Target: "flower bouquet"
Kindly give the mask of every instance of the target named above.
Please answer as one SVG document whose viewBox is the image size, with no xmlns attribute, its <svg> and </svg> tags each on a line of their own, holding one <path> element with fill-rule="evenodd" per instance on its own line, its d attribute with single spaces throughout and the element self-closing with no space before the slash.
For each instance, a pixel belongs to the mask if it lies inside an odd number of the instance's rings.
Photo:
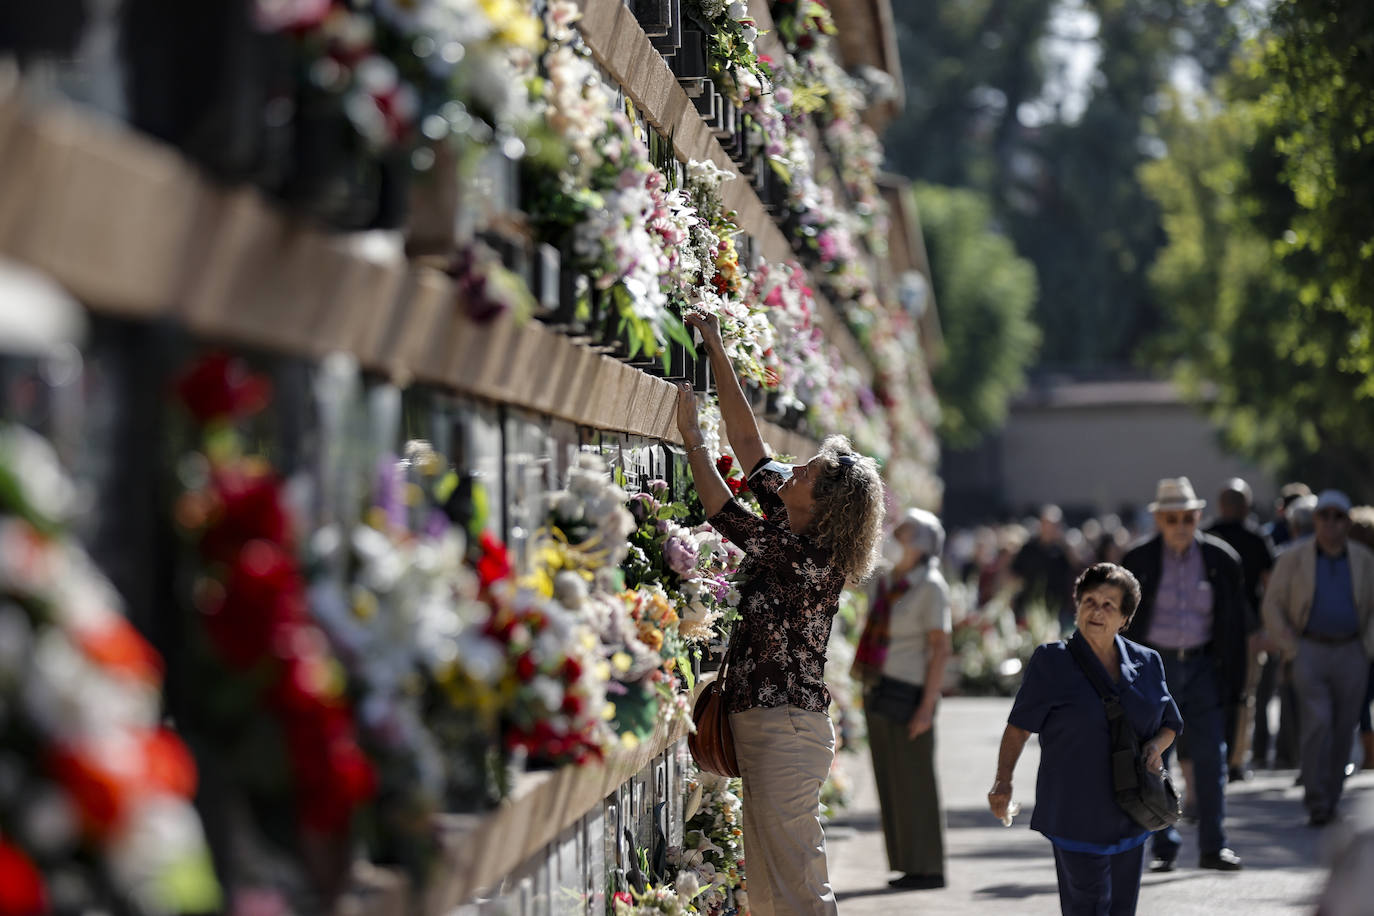
<svg viewBox="0 0 1374 916">
<path fill-rule="evenodd" d="M 694 218 L 681 195 L 672 195 L 664 177 L 649 161 L 648 152 L 628 109 L 620 111 L 573 26 L 581 12 L 568 0 L 553 0 L 544 15 L 548 47 L 540 60 L 539 106 L 549 130 L 540 140 L 540 153 L 524 159 L 524 181 L 530 193 L 527 208 L 541 239 L 562 249 L 567 263 L 582 276 L 574 318 L 593 324 L 602 338 L 624 342 L 627 357 L 660 355 L 669 339 L 693 347 L 682 322 L 669 309 L 669 294 L 690 269 L 690 262 L 675 252 L 685 233 L 690 233 Z"/>
<path fill-rule="evenodd" d="M 358 744 L 353 706 L 337 656 L 309 613 L 306 579 L 297 557 L 296 527 L 286 502 L 285 485 L 265 458 L 246 453 L 233 423 L 258 411 L 268 400 L 268 384 L 225 355 L 211 355 L 181 376 L 177 394 L 194 422 L 202 444 L 178 463 L 183 490 L 175 505 L 175 519 L 189 546 L 184 565 L 187 604 L 198 621 L 201 683 L 185 727 L 224 770 L 217 776 L 233 788 L 229 794 L 252 810 L 251 823 L 281 851 L 302 849 L 311 892 L 328 901 L 340 891 L 347 866 L 337 855 L 347 845 L 355 815 L 376 791 L 376 771 Z"/>
<path fill-rule="evenodd" d="M 680 871 L 676 885 L 679 890 L 694 890 L 691 899 L 698 912 L 721 916 L 736 909 L 741 913 L 747 911 L 747 901 L 743 890 L 744 862 L 741 790 L 739 781 L 694 770 L 687 783 L 687 798 L 684 811 L 685 822 L 683 846 L 669 849 L 668 862 Z"/>
<path fill-rule="evenodd" d="M 6 761 L 4 787 L 0 791 L 0 909 L 7 913 L 115 911 L 160 914 L 217 912 L 223 905 L 199 817 L 191 802 L 198 776 L 190 753 L 177 735 L 162 724 L 162 659 L 121 614 L 119 595 L 65 528 L 78 496 L 46 440 L 21 427 L 0 424 L 0 709 L 0 748 Z"/>
</svg>

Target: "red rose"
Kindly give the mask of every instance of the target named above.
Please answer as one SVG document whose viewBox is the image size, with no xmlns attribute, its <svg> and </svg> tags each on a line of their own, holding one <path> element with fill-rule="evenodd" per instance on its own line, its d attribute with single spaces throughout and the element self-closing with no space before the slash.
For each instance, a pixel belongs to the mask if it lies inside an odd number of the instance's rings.
<svg viewBox="0 0 1374 916">
<path fill-rule="evenodd" d="M 485 588 L 510 576 L 512 569 L 507 548 L 491 531 L 484 531 L 480 538 L 481 556 L 476 564 L 481 586 Z"/>
<path fill-rule="evenodd" d="M 218 653 L 231 666 L 242 668 L 250 667 L 270 653 L 280 635 L 306 618 L 304 584 L 294 559 L 277 545 L 256 539 L 245 544 L 238 554 L 226 580 L 223 592 L 209 607 L 203 608 L 207 632 Z"/>
<path fill-rule="evenodd" d="M 323 718 L 329 709 L 338 705 L 338 699 L 327 690 L 330 673 L 327 659 L 311 654 L 292 655 L 287 657 L 283 665 L 281 678 L 271 692 L 270 700 L 276 710 L 291 721 L 300 720 L 298 727 L 304 725 L 323 730 L 327 724 Z"/>
<path fill-rule="evenodd" d="M 582 715 L 585 708 L 585 703 L 583 699 L 574 694 L 569 693 L 565 695 L 561 708 L 562 712 L 567 715 L 575 718 Z"/>
<path fill-rule="evenodd" d="M 538 672 L 537 666 L 529 653 L 524 653 L 518 658 L 516 666 L 516 672 L 518 679 L 522 682 L 528 682 L 532 680 Z"/>
<path fill-rule="evenodd" d="M 581 676 L 583 672 L 583 666 L 574 658 L 569 657 L 564 661 L 563 668 L 563 676 L 566 681 L 570 683 L 577 681 Z"/>
<path fill-rule="evenodd" d="M 201 538 L 200 547 L 202 554 L 209 559 L 227 562 L 245 541 L 259 539 L 277 544 L 287 544 L 291 538 L 290 516 L 282 500 L 282 484 L 275 474 L 237 467 L 216 469 L 211 479 L 211 488 L 217 507 L 210 525 Z"/>
<path fill-rule="evenodd" d="M 747 481 L 742 478 L 727 478 L 725 481 L 732 494 L 737 495 L 747 488 Z"/>
<path fill-rule="evenodd" d="M 223 353 L 214 353 L 205 357 L 189 369 L 176 383 L 176 390 L 182 402 L 202 425 L 220 419 L 232 419 L 250 415 L 262 409 L 270 399 L 271 391 L 270 383 L 264 377 L 249 373 L 244 363 Z"/>
<path fill-rule="evenodd" d="M 717 470 L 723 478 L 728 478 L 734 465 L 734 460 L 732 456 L 727 454 L 723 454 L 717 458 L 716 465 Z"/>
<path fill-rule="evenodd" d="M 0 916 L 37 916 L 49 912 L 49 903 L 46 889 L 42 876 L 33 863 L 22 850 L 0 840 Z"/>
</svg>

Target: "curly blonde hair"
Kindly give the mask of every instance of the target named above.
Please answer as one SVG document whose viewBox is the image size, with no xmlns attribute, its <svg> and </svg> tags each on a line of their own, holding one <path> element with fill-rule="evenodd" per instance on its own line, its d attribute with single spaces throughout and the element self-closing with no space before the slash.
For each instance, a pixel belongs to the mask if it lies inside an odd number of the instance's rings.
<svg viewBox="0 0 1374 916">
<path fill-rule="evenodd" d="M 813 504 L 811 528 L 817 541 L 831 552 L 835 565 L 843 571 L 851 582 L 857 583 L 870 575 L 877 561 L 885 509 L 884 487 L 875 461 L 854 451 L 849 439 L 844 436 L 830 436 L 822 443 L 818 457 L 822 459 L 822 471 L 813 484 Z"/>
</svg>

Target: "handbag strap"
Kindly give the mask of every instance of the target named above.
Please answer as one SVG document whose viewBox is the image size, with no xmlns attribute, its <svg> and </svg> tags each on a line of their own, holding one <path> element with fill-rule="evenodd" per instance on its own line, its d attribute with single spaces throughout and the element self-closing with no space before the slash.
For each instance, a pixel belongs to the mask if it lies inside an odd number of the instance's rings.
<svg viewBox="0 0 1374 916">
<path fill-rule="evenodd" d="M 725 681 L 729 663 L 735 649 L 734 637 L 738 628 L 737 624 L 731 630 L 727 637 L 727 645 L 722 660 L 721 665 L 716 674 L 715 683 L 719 684 L 719 689 L 723 692 L 725 688 Z"/>
<path fill-rule="evenodd" d="M 1115 729 L 1124 715 L 1118 695 L 1103 683 L 1103 679 L 1093 665 L 1091 659 L 1084 656 L 1091 650 L 1080 633 L 1076 633 L 1067 641 L 1070 653 L 1098 694 L 1103 703 L 1109 724 Z M 1119 737 L 1113 732 L 1113 740 Z"/>
</svg>

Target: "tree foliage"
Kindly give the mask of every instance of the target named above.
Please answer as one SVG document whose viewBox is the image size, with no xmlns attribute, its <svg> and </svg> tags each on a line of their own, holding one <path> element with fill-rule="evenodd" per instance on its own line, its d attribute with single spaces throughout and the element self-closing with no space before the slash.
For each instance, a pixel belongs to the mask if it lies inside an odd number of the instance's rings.
<svg viewBox="0 0 1374 916">
<path fill-rule="evenodd" d="M 935 372 L 934 381 L 942 409 L 941 437 L 953 447 L 969 447 L 1004 423 L 1009 399 L 1024 386 L 1026 368 L 1034 359 L 1040 335 L 1030 316 L 1037 289 L 1034 265 L 1017 255 L 1010 240 L 994 228 L 991 206 L 984 195 L 973 191 L 917 183 L 913 190 L 928 250 L 947 354 Z"/>
<path fill-rule="evenodd" d="M 1064 34 L 1063 0 L 970 0 L 958 4 L 894 4 L 906 83 L 907 107 L 886 136 L 891 168 L 917 179 L 983 191 L 1019 252 L 1035 264 L 1040 292 L 1033 312 L 1044 333 L 1040 367 L 1075 371 L 1130 366 L 1140 340 L 1158 328 L 1158 308 L 1146 279 L 1148 268 L 1163 240 L 1156 207 L 1139 183 L 1138 170 L 1155 152 L 1150 115 L 1175 66 L 1185 58 L 1204 81 L 1224 64 L 1230 34 L 1225 12 L 1212 3 L 1189 0 L 1086 0 L 1078 6 L 1096 23 L 1095 35 Z M 1046 56 L 1046 38 L 1068 46 L 1095 46 L 1101 55 L 1089 82 L 1086 107 L 1077 106 L 1061 92 L 1063 60 Z"/>
<path fill-rule="evenodd" d="M 1321 486 L 1341 485 L 1366 498 L 1374 498 L 1374 378 L 1370 343 L 1374 333 L 1374 226 L 1370 205 L 1374 198 L 1374 43 L 1370 11 L 1352 0 L 1289 0 L 1276 8 L 1272 28 L 1238 60 L 1234 75 L 1221 84 L 1218 101 L 1193 112 L 1180 102 L 1159 117 L 1169 156 L 1142 169 L 1142 179 L 1161 208 L 1168 242 L 1151 271 L 1152 286 L 1167 309 L 1170 330 L 1159 337 L 1157 353 L 1212 410 L 1232 445 L 1290 476 Z"/>
</svg>

